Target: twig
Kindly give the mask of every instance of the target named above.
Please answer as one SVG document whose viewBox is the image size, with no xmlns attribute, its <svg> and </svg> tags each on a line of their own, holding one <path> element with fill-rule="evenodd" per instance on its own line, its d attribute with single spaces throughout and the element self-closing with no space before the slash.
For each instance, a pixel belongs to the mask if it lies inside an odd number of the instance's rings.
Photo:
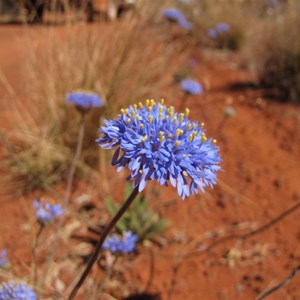
<svg viewBox="0 0 300 300">
<path fill-rule="evenodd" d="M 281 288 L 288 284 L 296 275 L 300 270 L 300 265 L 298 265 L 291 273 L 291 274 L 280 283 L 267 291 L 263 293 L 257 298 L 254 300 L 260 300 L 264 299 L 268 296 L 276 291 Z"/>
<path fill-rule="evenodd" d="M 79 280 L 71 292 L 67 300 L 71 300 L 75 298 L 77 293 L 81 286 L 84 282 L 87 276 L 90 272 L 94 264 L 99 258 L 100 252 L 102 248 L 102 246 L 107 236 L 111 230 L 123 215 L 127 209 L 133 201 L 137 195 L 138 193 L 138 187 L 136 187 L 125 202 L 121 207 L 117 213 L 105 228 L 97 244 L 94 252 L 90 258 L 84 271 Z"/>
<path fill-rule="evenodd" d="M 262 226 L 245 234 L 239 235 L 235 234 L 224 237 L 214 242 L 210 245 L 206 247 L 201 251 L 194 252 L 184 255 L 184 257 L 187 257 L 196 256 L 202 253 L 203 252 L 209 251 L 214 248 L 218 245 L 224 242 L 231 240 L 238 239 L 242 239 L 244 240 L 252 236 L 267 230 L 268 229 L 272 226 L 277 223 L 300 207 L 300 201 L 293 206 L 287 210 L 282 213 L 278 216 Z"/>
</svg>

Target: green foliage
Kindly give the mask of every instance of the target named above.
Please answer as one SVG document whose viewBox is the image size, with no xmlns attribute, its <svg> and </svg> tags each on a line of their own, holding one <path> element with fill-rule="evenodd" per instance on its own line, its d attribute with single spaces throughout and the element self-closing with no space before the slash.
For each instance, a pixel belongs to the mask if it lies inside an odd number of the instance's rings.
<svg viewBox="0 0 300 300">
<path fill-rule="evenodd" d="M 117 230 L 121 233 L 129 230 L 135 233 L 139 236 L 139 240 L 153 239 L 155 236 L 159 235 L 165 231 L 168 225 L 167 221 L 159 216 L 159 214 L 148 208 L 148 203 L 140 193 L 116 225 Z M 118 208 L 112 199 L 106 197 L 105 204 L 108 211 L 113 217 L 118 210 Z M 124 195 L 124 199 L 127 199 L 131 192 L 130 184 L 126 184 L 125 189 Z"/>
</svg>

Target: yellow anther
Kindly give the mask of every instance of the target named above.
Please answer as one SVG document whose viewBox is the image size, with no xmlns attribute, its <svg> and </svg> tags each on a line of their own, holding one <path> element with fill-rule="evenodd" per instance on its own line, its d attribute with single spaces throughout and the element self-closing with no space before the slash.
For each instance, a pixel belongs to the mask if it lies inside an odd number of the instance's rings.
<svg viewBox="0 0 300 300">
<path fill-rule="evenodd" d="M 177 124 L 177 118 L 175 116 L 173 120 L 175 124 L 176 122 Z"/>
<path fill-rule="evenodd" d="M 188 124 L 186 128 L 186 129 L 188 132 L 191 128 L 191 124 Z"/>
<path fill-rule="evenodd" d="M 158 134 L 159 137 L 162 137 L 163 136 L 163 132 L 161 130 Z"/>
<path fill-rule="evenodd" d="M 138 122 L 140 120 L 140 116 L 137 114 L 136 113 L 135 117 Z"/>
<path fill-rule="evenodd" d="M 156 102 L 152 99 L 151 98 L 150 103 L 153 107 L 154 106 L 156 105 Z"/>
<path fill-rule="evenodd" d="M 193 141 L 194 137 L 194 135 L 192 134 L 189 135 L 189 140 L 192 141 Z"/>
<path fill-rule="evenodd" d="M 133 106 L 134 110 L 137 110 L 137 104 L 134 104 Z"/>
<path fill-rule="evenodd" d="M 182 130 L 178 128 L 176 131 L 176 135 L 179 136 L 181 136 L 183 134 L 183 130 Z"/>
<path fill-rule="evenodd" d="M 159 119 L 162 119 L 162 113 L 159 113 Z"/>
<path fill-rule="evenodd" d="M 161 114 L 163 112 L 164 108 L 163 106 L 160 106 L 159 110 Z"/>
<path fill-rule="evenodd" d="M 202 122 L 200 125 L 201 125 L 201 129 L 202 128 L 206 125 Z"/>
<path fill-rule="evenodd" d="M 202 143 L 206 142 L 207 140 L 205 133 L 202 133 L 201 136 Z"/>
<path fill-rule="evenodd" d="M 139 107 L 142 108 L 143 108 L 143 105 L 140 101 L 139 103 Z"/>
<path fill-rule="evenodd" d="M 148 121 L 151 123 L 153 119 L 153 116 L 151 115 L 148 116 Z"/>
<path fill-rule="evenodd" d="M 179 114 L 180 122 L 182 122 L 184 115 L 185 114 L 181 113 Z"/>
<path fill-rule="evenodd" d="M 185 107 L 185 112 L 186 116 L 189 116 L 190 112 L 190 109 L 186 108 Z"/>
<path fill-rule="evenodd" d="M 125 109 L 124 111 L 127 116 L 129 112 L 128 109 Z"/>
<path fill-rule="evenodd" d="M 131 120 L 129 117 L 126 122 L 128 124 L 130 124 Z"/>
<path fill-rule="evenodd" d="M 169 120 L 169 116 L 168 115 L 164 118 L 167 120 Z"/>
<path fill-rule="evenodd" d="M 212 143 L 215 144 L 217 143 L 217 140 L 215 139 L 213 139 Z"/>
<path fill-rule="evenodd" d="M 161 142 L 164 142 L 165 141 L 165 137 L 163 136 L 161 136 L 160 139 Z"/>
<path fill-rule="evenodd" d="M 142 174 L 143 174 L 143 170 L 139 170 L 139 173 Z"/>
<path fill-rule="evenodd" d="M 177 148 L 180 144 L 180 141 L 177 140 L 175 143 L 175 145 Z"/>
<path fill-rule="evenodd" d="M 121 114 L 124 114 L 126 112 L 124 111 L 126 110 L 122 109 L 120 110 Z"/>
<path fill-rule="evenodd" d="M 162 98 L 160 102 L 161 102 L 162 105 L 164 105 L 164 98 Z"/>
<path fill-rule="evenodd" d="M 192 125 L 192 129 L 195 129 L 196 128 L 196 124 L 193 123 Z"/>
<path fill-rule="evenodd" d="M 142 128 L 145 126 L 142 124 L 139 125 L 141 129 Z"/>
<path fill-rule="evenodd" d="M 172 112 L 169 113 L 170 118 L 172 118 L 174 115 L 174 113 Z"/>
<path fill-rule="evenodd" d="M 133 110 L 131 113 L 131 117 L 132 119 L 135 115 L 135 112 Z"/>
<path fill-rule="evenodd" d="M 173 135 L 171 133 L 169 134 L 168 134 L 167 138 L 172 139 Z"/>
<path fill-rule="evenodd" d="M 146 101 L 146 106 L 149 106 L 150 102 L 148 98 Z"/>
<path fill-rule="evenodd" d="M 148 136 L 146 134 L 145 136 L 141 138 L 142 143 L 143 142 L 147 140 L 148 138 Z"/>
<path fill-rule="evenodd" d="M 188 176 L 188 174 L 185 170 L 181 173 L 186 177 Z"/>
</svg>

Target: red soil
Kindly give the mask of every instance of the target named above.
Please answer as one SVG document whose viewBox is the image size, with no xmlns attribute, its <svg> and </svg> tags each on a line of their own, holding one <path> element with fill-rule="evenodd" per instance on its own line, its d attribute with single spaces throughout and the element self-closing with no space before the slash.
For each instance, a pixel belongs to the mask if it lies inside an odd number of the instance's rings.
<svg viewBox="0 0 300 300">
<path fill-rule="evenodd" d="M 219 175 L 219 183 L 215 189 L 183 201 L 176 194 L 172 188 L 161 188 L 159 197 L 151 198 L 151 206 L 155 208 L 172 223 L 165 236 L 160 242 L 140 247 L 138 253 L 126 259 L 126 270 L 120 280 L 126 283 L 126 291 L 140 293 L 145 292 L 159 296 L 163 299 L 203 299 L 207 300 L 228 299 L 254 299 L 263 291 L 277 284 L 288 276 L 294 268 L 300 264 L 300 229 L 298 225 L 299 208 L 265 229 L 245 238 L 237 237 L 259 228 L 300 202 L 300 105 L 285 104 L 267 99 L 263 90 L 255 89 L 247 84 L 254 80 L 247 71 L 240 68 L 238 58 L 235 54 L 214 55 L 210 49 L 201 52 L 195 50 L 193 57 L 198 63 L 194 70 L 195 77 L 207 87 L 203 96 L 190 96 L 185 102 L 191 110 L 190 118 L 205 122 L 208 135 L 217 137 L 221 151 L 223 171 Z M 1 128 L 7 131 L 15 125 L 10 122 L 12 112 L 7 103 L 14 93 L 22 95 L 22 78 L 19 69 L 29 53 L 26 33 L 31 30 L 32 43 L 43 43 L 43 28 L 38 27 L 26 28 L 19 26 L 0 26 L 0 54 Z M 31 205 L 32 195 L 19 195 L 12 200 L 2 195 L 1 202 L 1 227 L 0 248 L 5 247 L 8 251 L 11 263 L 17 276 L 23 276 L 28 279 L 31 275 L 28 268 L 31 262 L 30 249 L 33 237 L 30 228 L 34 222 Z M 286 286 L 270 296 L 269 299 L 300 299 L 299 275 Z M 78 273 L 76 265 L 65 269 L 57 276 L 70 283 L 70 279 Z M 166 87 L 166 99 L 178 99 L 183 95 L 177 86 Z M 229 105 L 236 110 L 236 116 L 225 120 L 220 127 L 224 114 L 224 108 Z M 122 288 L 115 287 L 111 283 L 110 291 L 118 299 L 125 295 Z M 99 193 L 94 187 L 92 197 L 99 208 L 104 207 Z M 73 248 L 69 242 L 64 241 L 64 255 L 72 255 Z M 76 195 L 85 193 L 86 184 L 82 183 L 77 186 Z M 111 190 L 118 189 L 117 179 L 113 179 Z M 157 185 L 151 183 L 149 189 L 150 195 L 152 188 L 157 190 Z M 109 169 L 110 176 L 115 177 L 113 167 Z M 217 243 L 221 238 L 232 237 Z"/>
</svg>

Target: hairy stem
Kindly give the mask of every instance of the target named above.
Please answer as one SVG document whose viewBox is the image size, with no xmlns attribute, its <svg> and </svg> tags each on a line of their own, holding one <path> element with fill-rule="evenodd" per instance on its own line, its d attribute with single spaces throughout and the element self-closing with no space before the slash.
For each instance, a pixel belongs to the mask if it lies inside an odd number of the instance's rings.
<svg viewBox="0 0 300 300">
<path fill-rule="evenodd" d="M 99 258 L 103 243 L 111 230 L 123 215 L 138 194 L 138 187 L 136 187 L 132 192 L 128 198 L 124 203 L 116 214 L 113 218 L 108 224 L 105 228 L 97 244 L 94 252 L 90 258 L 84 271 L 81 276 L 79 280 L 71 292 L 68 298 L 68 300 L 70 300 L 74 299 L 78 291 L 84 282 L 87 276 L 90 272 L 94 264 Z"/>
</svg>

